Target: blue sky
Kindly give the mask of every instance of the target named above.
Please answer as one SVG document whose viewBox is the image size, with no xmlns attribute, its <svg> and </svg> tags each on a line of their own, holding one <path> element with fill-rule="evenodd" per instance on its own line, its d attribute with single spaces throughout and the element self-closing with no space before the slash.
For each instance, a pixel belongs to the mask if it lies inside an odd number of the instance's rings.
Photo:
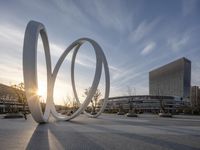
<svg viewBox="0 0 200 150">
<path fill-rule="evenodd" d="M 107 58 L 110 67 L 111 83 L 111 91 L 110 96 L 117 96 L 127 94 L 127 86 L 136 90 L 136 94 L 148 94 L 148 73 L 149 71 L 181 57 L 186 57 L 192 61 L 192 85 L 200 85 L 200 24 L 200 1 L 196 0 L 169 0 L 165 1 L 159 0 L 108 0 L 87 0 L 83 1 L 79 0 L 70 1 L 58 0 L 51 0 L 47 1 L 43 0 L 22 0 L 14 1 L 9 0 L 0 2 L 0 68 L 1 72 L 0 77 L 0 82 L 6 84 L 14 84 L 23 81 L 22 70 L 22 52 L 24 32 L 27 24 L 30 20 L 35 20 L 41 22 L 45 25 L 48 35 L 51 49 L 52 65 L 53 67 L 64 50 L 75 40 L 82 37 L 88 37 L 93 39 L 99 43 L 103 49 Z M 95 56 L 91 46 L 86 43 L 81 49 L 77 57 L 76 74 L 77 89 L 80 97 L 83 97 L 84 89 L 90 86 L 93 78 L 95 66 Z M 70 82 L 70 55 L 60 70 L 56 84 L 55 93 L 60 104 L 64 97 L 73 95 Z M 38 75 L 41 86 L 45 86 L 45 82 L 46 76 L 44 54 L 39 40 L 38 49 Z M 100 88 L 104 87 L 104 78 L 102 77 Z"/>
</svg>

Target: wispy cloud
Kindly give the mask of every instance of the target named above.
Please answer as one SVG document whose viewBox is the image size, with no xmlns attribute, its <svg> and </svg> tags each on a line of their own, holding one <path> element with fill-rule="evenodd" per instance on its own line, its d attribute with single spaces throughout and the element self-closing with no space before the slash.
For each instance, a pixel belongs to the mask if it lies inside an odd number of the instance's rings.
<svg viewBox="0 0 200 150">
<path fill-rule="evenodd" d="M 174 37 L 170 38 L 168 41 L 168 43 L 172 50 L 176 52 L 181 50 L 185 45 L 187 45 L 188 42 L 190 38 L 189 36 L 184 36 L 182 37 L 178 37 L 180 38 Z"/>
<path fill-rule="evenodd" d="M 154 42 L 150 42 L 150 44 L 149 42 L 141 52 L 141 55 L 146 55 L 150 53 L 152 51 L 154 51 L 152 50 L 156 47 L 156 43 Z"/>
<path fill-rule="evenodd" d="M 22 53 L 24 33 L 26 23 L 30 20 L 36 20 L 41 22 L 45 25 L 48 32 L 52 62 L 52 68 L 66 48 L 75 40 L 81 37 L 88 37 L 93 39 L 101 45 L 107 58 L 110 70 L 111 88 L 111 96 L 123 94 L 126 86 L 135 87 L 137 90 L 137 94 L 147 94 L 148 88 L 148 72 L 154 68 L 162 65 L 183 56 L 190 57 L 191 61 L 198 61 L 193 58 L 199 56 L 199 36 L 200 28 L 198 27 L 199 21 L 198 17 L 199 11 L 199 2 L 192 0 L 156 2 L 156 5 L 147 3 L 149 2 L 112 0 L 108 1 L 71 1 L 59 0 L 46 2 L 37 0 L 33 1 L 22 1 L 12 3 L 5 1 L 0 2 L 0 55 L 1 53 L 0 66 L 1 71 L 0 78 L 0 82 L 7 83 L 15 81 L 17 82 L 22 79 Z M 86 50 L 84 44 L 77 56 L 76 63 L 76 67 L 77 89 L 83 89 L 91 84 L 95 70 L 95 54 L 90 53 L 92 49 Z M 72 92 L 69 88 L 70 82 L 70 63 L 72 54 L 71 52 L 64 62 L 58 74 L 58 78 L 56 82 L 57 86 L 57 92 L 62 96 L 66 96 L 66 92 Z M 46 69 L 44 52 L 41 40 L 39 40 L 38 47 L 38 69 L 40 81 L 44 79 L 46 74 L 45 69 Z M 198 67 L 192 72 L 192 82 L 199 82 L 198 77 L 194 72 L 198 72 Z"/>
<path fill-rule="evenodd" d="M 6 50 L 10 49 L 14 49 L 18 51 L 20 50 L 21 51 L 23 40 L 23 32 L 25 32 L 20 29 L 16 27 L 9 24 L 0 24 L 0 41 L 1 49 Z"/>
<path fill-rule="evenodd" d="M 155 18 L 157 19 L 152 20 L 154 21 L 148 22 L 145 20 L 138 25 L 136 29 L 132 32 L 131 32 L 129 36 L 129 40 L 132 42 L 137 42 L 148 36 L 158 24 L 160 22 L 160 18 Z"/>
<path fill-rule="evenodd" d="M 109 65 L 109 68 L 112 81 L 113 80 L 117 79 L 120 75 L 121 77 L 122 70 L 121 70 L 118 68 L 111 65 Z"/>
<path fill-rule="evenodd" d="M 23 78 L 22 77 L 22 59 L 21 61 L 22 54 L 21 56 L 22 49 L 23 35 L 22 31 L 19 29 L 18 28 L 6 23 L 2 24 L 0 24 L 0 50 L 1 54 L 0 63 L 0 68 L 1 72 L 0 77 L 0 81 L 3 83 L 7 83 L 5 84 L 12 83 L 21 82 Z"/>
<path fill-rule="evenodd" d="M 186 16 L 194 12 L 197 8 L 197 6 L 198 0 L 182 0 L 182 12 L 184 16 Z"/>
<path fill-rule="evenodd" d="M 128 13 L 128 11 L 124 10 L 123 7 L 124 3 L 120 3 L 122 2 L 117 0 L 115 1 L 109 1 L 106 3 L 102 1 L 93 1 L 80 3 L 86 8 L 85 11 L 86 12 L 93 17 L 93 19 L 97 21 L 100 25 L 111 30 L 113 30 L 113 29 L 119 32 L 123 32 L 131 28 L 132 23 L 132 14 Z M 110 9 L 110 7 L 112 4 L 112 9 Z M 87 6 L 90 5 L 90 7 Z"/>
</svg>

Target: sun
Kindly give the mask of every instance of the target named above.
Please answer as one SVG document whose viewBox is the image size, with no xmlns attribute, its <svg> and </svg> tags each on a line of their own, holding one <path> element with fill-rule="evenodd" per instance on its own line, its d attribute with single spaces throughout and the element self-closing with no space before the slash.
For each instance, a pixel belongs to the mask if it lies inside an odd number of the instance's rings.
<svg viewBox="0 0 200 150">
<path fill-rule="evenodd" d="M 39 84 L 37 92 L 37 95 L 42 97 L 45 98 L 46 98 L 47 92 L 46 86 L 43 84 Z"/>
</svg>

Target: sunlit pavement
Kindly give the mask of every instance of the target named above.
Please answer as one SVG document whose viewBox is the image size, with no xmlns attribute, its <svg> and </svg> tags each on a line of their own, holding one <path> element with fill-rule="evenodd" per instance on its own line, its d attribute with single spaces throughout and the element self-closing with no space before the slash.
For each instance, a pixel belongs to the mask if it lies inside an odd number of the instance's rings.
<svg viewBox="0 0 200 150">
<path fill-rule="evenodd" d="M 112 149 L 118 149 L 123 150 L 127 149 L 146 150 L 168 149 L 187 150 L 200 150 L 200 116 L 175 116 L 172 118 L 160 118 L 155 115 L 142 114 L 137 118 L 129 118 L 122 116 L 103 114 L 97 119 L 88 118 L 82 115 L 71 121 L 67 122 L 62 121 L 58 122 L 52 120 L 51 123 L 39 125 L 35 123 L 30 115 L 28 116 L 28 120 L 20 119 L 0 119 L 0 149 L 42 149 L 40 150 L 49 149 L 89 149 L 93 150 Z"/>
</svg>

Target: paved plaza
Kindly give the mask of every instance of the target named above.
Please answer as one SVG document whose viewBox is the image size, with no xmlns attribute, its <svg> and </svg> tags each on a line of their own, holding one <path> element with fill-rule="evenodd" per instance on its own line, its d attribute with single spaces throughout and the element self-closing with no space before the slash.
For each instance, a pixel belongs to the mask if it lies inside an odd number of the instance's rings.
<svg viewBox="0 0 200 150">
<path fill-rule="evenodd" d="M 67 122 L 50 120 L 52 121 L 47 124 L 43 124 L 39 125 L 33 121 L 31 115 L 28 116 L 28 120 L 20 119 L 2 119 L 2 115 L 0 121 L 0 149 L 42 149 L 40 150 L 49 149 L 82 149 L 101 150 L 106 149 L 110 150 L 114 149 L 125 150 L 161 150 L 200 150 L 200 116 L 185 116 L 179 115 L 172 118 L 160 118 L 156 115 L 142 114 L 137 118 L 128 118 L 125 116 L 119 116 L 111 114 L 102 114 L 98 119 L 88 118 L 86 116 L 82 115 L 71 121 Z"/>
</svg>

